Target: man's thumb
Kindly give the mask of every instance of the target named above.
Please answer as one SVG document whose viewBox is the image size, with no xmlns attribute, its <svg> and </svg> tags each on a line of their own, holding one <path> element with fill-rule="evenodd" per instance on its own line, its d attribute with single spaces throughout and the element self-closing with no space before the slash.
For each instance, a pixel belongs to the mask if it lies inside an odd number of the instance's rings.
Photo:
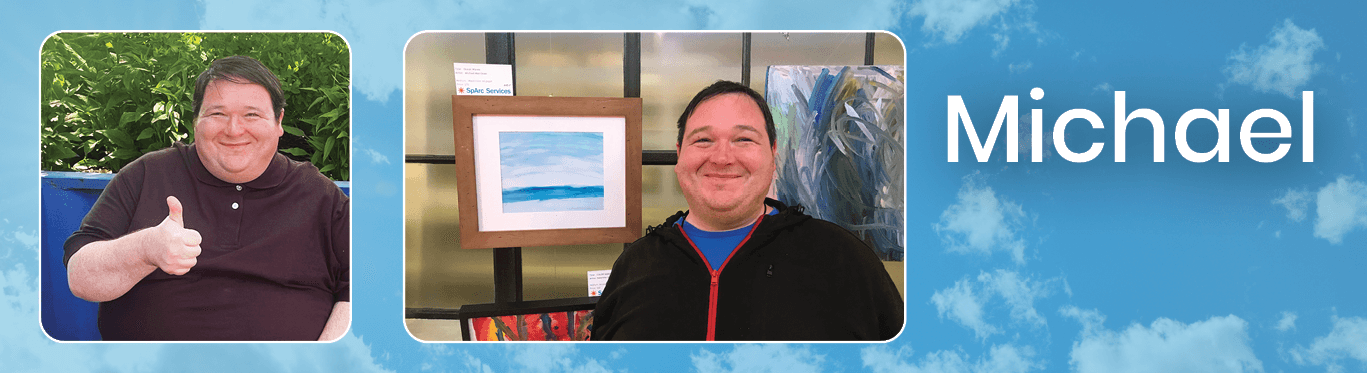
<svg viewBox="0 0 1367 373">
<path fill-rule="evenodd" d="M 183 209 L 181 203 L 176 197 L 172 196 L 168 196 L 167 201 L 169 212 L 168 217 L 173 221 L 179 224 L 183 227 L 184 226 L 182 214 Z"/>
</svg>

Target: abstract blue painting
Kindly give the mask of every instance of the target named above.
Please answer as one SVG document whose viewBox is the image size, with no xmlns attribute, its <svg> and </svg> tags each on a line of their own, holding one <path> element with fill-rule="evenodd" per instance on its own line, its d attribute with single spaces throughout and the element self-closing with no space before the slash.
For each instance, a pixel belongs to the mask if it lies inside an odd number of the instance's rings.
<svg viewBox="0 0 1367 373">
<path fill-rule="evenodd" d="M 778 169 L 775 192 L 779 200 L 791 205 L 801 204 L 811 216 L 834 222 L 857 234 L 869 244 L 883 260 L 901 261 L 904 253 L 904 125 L 904 91 L 903 66 L 769 66 L 765 96 L 775 119 Z"/>
<path fill-rule="evenodd" d="M 604 210 L 604 144 L 602 132 L 499 132 L 499 159 L 503 213 L 511 213 Z"/>
</svg>

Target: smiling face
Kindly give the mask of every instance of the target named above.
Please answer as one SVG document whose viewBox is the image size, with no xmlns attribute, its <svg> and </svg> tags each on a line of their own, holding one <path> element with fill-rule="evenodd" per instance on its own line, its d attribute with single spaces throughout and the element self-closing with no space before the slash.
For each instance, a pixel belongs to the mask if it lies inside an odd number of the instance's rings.
<svg viewBox="0 0 1367 373">
<path fill-rule="evenodd" d="M 244 183 L 254 180 L 265 171 L 276 151 L 283 129 L 280 124 L 280 113 L 273 113 L 270 95 L 262 85 L 247 83 L 238 83 L 220 79 L 211 81 L 206 87 L 200 111 L 195 123 L 195 140 L 198 156 L 206 168 L 217 178 L 230 183 Z"/>
<path fill-rule="evenodd" d="M 678 162 L 675 169 L 679 184 L 689 205 L 689 222 L 705 230 L 729 230 L 747 224 L 762 213 L 764 197 L 768 194 L 775 170 L 774 149 L 765 130 L 765 120 L 754 100 L 741 93 L 727 93 L 702 101 L 687 120 L 682 141 L 678 146 Z"/>
</svg>

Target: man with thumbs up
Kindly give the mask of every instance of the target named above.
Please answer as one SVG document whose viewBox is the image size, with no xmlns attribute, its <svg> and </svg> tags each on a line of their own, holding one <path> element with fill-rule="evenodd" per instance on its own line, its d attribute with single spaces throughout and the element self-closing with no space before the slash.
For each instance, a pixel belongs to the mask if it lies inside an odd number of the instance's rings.
<svg viewBox="0 0 1367 373">
<path fill-rule="evenodd" d="M 344 334 L 350 322 L 349 198 L 311 164 L 291 160 L 276 152 L 282 129 L 285 101 L 277 77 L 254 58 L 235 56 L 217 60 L 197 78 L 194 96 L 194 142 L 152 152 L 127 165 L 112 179 L 78 229 L 65 243 L 68 282 L 74 295 L 100 304 L 98 327 L 104 340 L 334 340 Z"/>
</svg>

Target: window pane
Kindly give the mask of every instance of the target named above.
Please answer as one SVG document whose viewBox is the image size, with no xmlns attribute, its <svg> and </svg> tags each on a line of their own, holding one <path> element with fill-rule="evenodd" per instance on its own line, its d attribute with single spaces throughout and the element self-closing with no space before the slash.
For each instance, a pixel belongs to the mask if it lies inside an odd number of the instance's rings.
<svg viewBox="0 0 1367 373">
<path fill-rule="evenodd" d="M 772 65 L 864 65 L 866 32 L 854 33 L 754 33 L 752 39 L 751 88 L 763 93 L 765 89 L 767 68 Z"/>
<path fill-rule="evenodd" d="M 404 97 L 404 118 L 405 154 L 454 155 L 454 136 L 452 131 L 451 96 L 456 94 L 453 63 L 485 63 L 485 33 L 424 33 L 413 36 L 405 48 Z"/>
<path fill-rule="evenodd" d="M 900 40 L 894 35 L 888 32 L 877 32 L 875 35 L 875 54 L 874 63 L 877 65 L 905 65 L 905 51 L 904 46 Z"/>
<path fill-rule="evenodd" d="M 643 150 L 674 150 L 677 137 L 677 119 L 694 94 L 717 80 L 740 81 L 742 35 L 737 33 L 643 33 L 641 39 L 642 58 L 641 65 L 641 92 L 643 100 Z"/>
<path fill-rule="evenodd" d="M 605 97 L 623 97 L 623 33 L 518 33 L 514 35 L 516 96 Z"/>
</svg>

